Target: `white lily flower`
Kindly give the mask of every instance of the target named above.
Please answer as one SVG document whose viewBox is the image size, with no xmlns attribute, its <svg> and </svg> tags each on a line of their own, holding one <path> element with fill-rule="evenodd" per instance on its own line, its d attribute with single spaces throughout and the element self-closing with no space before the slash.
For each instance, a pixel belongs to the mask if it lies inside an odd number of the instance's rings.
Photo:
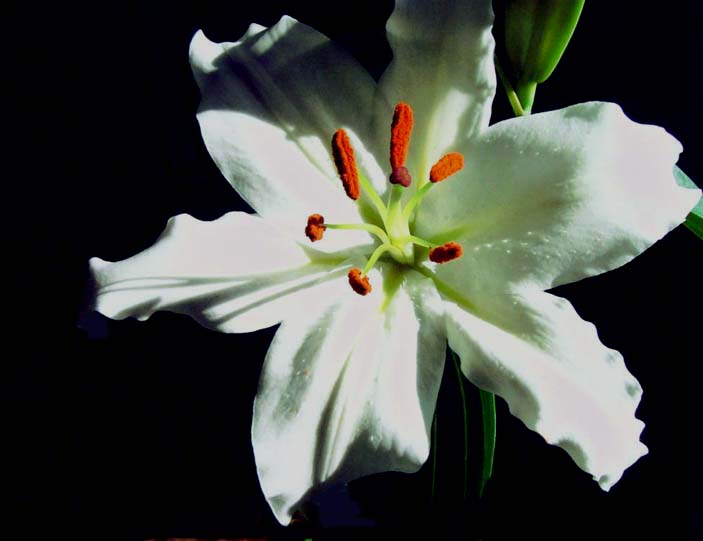
<svg viewBox="0 0 703 541">
<path fill-rule="evenodd" d="M 211 223 L 177 215 L 151 249 L 118 263 L 90 260 L 96 287 L 94 307 L 109 318 L 147 318 L 158 309 L 186 313 L 205 326 L 224 332 L 249 332 L 281 323 L 266 358 L 254 407 L 252 439 L 260 483 L 271 508 L 282 524 L 318 486 L 384 471 L 415 472 L 428 458 L 430 429 L 448 344 L 460 356 L 463 373 L 476 385 L 499 395 L 528 427 L 562 448 L 607 491 L 647 449 L 638 439 L 644 424 L 634 416 L 642 391 L 618 352 L 601 344 L 593 325 L 582 320 L 568 302 L 544 290 L 622 266 L 682 222 L 701 194 L 676 185 L 672 171 L 682 146 L 661 128 L 633 123 L 612 103 L 587 103 L 487 126 L 495 87 L 491 0 L 398 1 L 386 27 L 394 58 L 378 85 L 355 60 L 315 30 L 286 16 L 269 29 L 253 24 L 237 43 L 212 43 L 199 31 L 191 43 L 191 64 L 203 96 L 198 116 L 206 146 L 225 177 L 258 214 L 232 212 Z M 387 165 L 392 117 L 391 167 Z"/>
</svg>

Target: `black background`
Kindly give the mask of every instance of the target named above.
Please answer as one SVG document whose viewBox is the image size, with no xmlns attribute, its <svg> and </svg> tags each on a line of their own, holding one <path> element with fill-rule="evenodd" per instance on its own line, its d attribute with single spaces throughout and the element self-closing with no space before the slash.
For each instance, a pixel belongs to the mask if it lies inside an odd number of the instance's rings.
<svg viewBox="0 0 703 541">
<path fill-rule="evenodd" d="M 183 316 L 160 312 L 147 322 L 113 322 L 81 311 L 89 256 L 118 261 L 151 245 L 171 215 L 186 212 L 205 220 L 245 206 L 208 158 L 194 117 L 200 96 L 190 74 L 187 51 L 191 36 L 200 27 L 214 41 L 235 41 L 252 21 L 269 26 L 288 13 L 343 44 L 378 77 L 391 55 L 382 30 L 393 2 L 263 2 L 134 6 L 124 2 L 44 6 L 30 3 L 11 7 L 4 26 L 10 54 L 4 70 L 6 101 L 5 215 L 10 217 L 5 240 L 9 336 L 3 381 L 4 451 L 2 492 L 13 504 L 4 508 L 28 539 L 42 532 L 99 539 L 111 537 L 283 535 L 259 490 L 250 444 L 251 407 L 261 364 L 274 329 L 243 335 L 221 335 L 203 329 Z M 370 527 L 394 531 L 415 528 L 432 540 L 451 530 L 450 538 L 572 538 L 582 535 L 632 538 L 663 528 L 664 538 L 695 538 L 701 531 L 703 467 L 699 394 L 702 374 L 699 338 L 701 241 L 681 227 L 622 269 L 556 290 L 573 302 L 582 317 L 595 323 L 604 344 L 620 350 L 645 391 L 638 415 L 647 424 L 642 438 L 651 452 L 629 469 L 610 493 L 605 493 L 560 450 L 549 446 L 512 417 L 499 399 L 495 473 L 482 502 L 460 503 L 461 432 L 455 379 L 446 378 L 440 398 L 439 510 L 429 508 L 430 472 L 426 466 L 418 475 L 381 474 L 355 482 L 320 499 L 319 521 L 326 529 L 314 538 L 341 539 L 338 527 Z M 636 121 L 662 125 L 685 144 L 679 165 L 694 179 L 703 179 L 700 88 L 702 56 L 697 32 L 703 22 L 703 9 L 698 2 L 590 2 L 560 66 L 548 83 L 539 87 L 534 112 L 590 100 L 615 101 Z M 501 88 L 494 103 L 494 122 L 511 116 Z M 370 538 L 372 531 L 353 535 L 349 538 Z"/>
</svg>

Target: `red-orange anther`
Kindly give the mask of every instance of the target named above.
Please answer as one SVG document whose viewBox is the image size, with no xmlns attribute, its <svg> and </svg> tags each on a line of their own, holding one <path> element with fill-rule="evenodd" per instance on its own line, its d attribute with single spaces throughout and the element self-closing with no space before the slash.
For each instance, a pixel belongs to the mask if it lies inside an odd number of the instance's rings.
<svg viewBox="0 0 703 541">
<path fill-rule="evenodd" d="M 463 250 L 460 244 L 453 242 L 449 242 L 439 246 L 438 246 L 430 250 L 429 259 L 434 262 L 440 264 L 448 262 L 463 256 Z"/>
<path fill-rule="evenodd" d="M 319 214 L 313 214 L 308 217 L 307 221 L 307 225 L 305 229 L 305 233 L 311 242 L 314 242 L 322 239 L 326 227 L 324 224 L 324 217 Z"/>
<path fill-rule="evenodd" d="M 430 181 L 434 183 L 439 182 L 444 180 L 464 167 L 464 157 L 459 153 L 453 152 L 445 155 L 436 162 L 432 167 L 430 173 Z"/>
<path fill-rule="evenodd" d="M 353 148 L 348 135 L 344 129 L 338 129 L 333 136 L 331 146 L 335 165 L 347 196 L 354 200 L 358 199 L 360 194 L 358 173 Z"/>
<path fill-rule="evenodd" d="M 409 146 L 411 133 L 413 125 L 413 110 L 408 104 L 401 102 L 396 105 L 391 126 L 390 157 L 391 170 L 404 166 Z"/>
<path fill-rule="evenodd" d="M 370 284 L 367 276 L 363 275 L 361 269 L 357 268 L 352 268 L 348 274 L 349 283 L 352 289 L 358 294 L 364 296 L 371 292 L 372 288 Z"/>
</svg>

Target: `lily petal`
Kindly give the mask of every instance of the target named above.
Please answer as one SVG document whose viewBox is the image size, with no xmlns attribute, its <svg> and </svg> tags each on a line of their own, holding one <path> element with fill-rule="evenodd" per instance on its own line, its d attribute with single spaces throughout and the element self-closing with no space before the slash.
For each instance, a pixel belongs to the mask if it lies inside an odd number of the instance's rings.
<svg viewBox="0 0 703 541">
<path fill-rule="evenodd" d="M 340 262 L 314 263 L 298 245 L 257 216 L 233 211 L 214 221 L 204 222 L 184 214 L 170 219 L 166 229 L 152 247 L 128 259 L 113 264 L 97 258 L 91 259 L 90 266 L 95 286 L 94 308 L 109 318 L 120 319 L 130 316 L 145 320 L 159 309 L 190 315 L 204 326 L 224 332 L 249 332 L 270 326 L 302 312 L 305 300 L 311 296 L 327 296 L 336 283 L 346 283 L 347 267 L 340 267 Z"/>
<path fill-rule="evenodd" d="M 446 302 L 446 318 L 449 346 L 461 356 L 462 372 L 477 386 L 495 393 L 506 400 L 512 413 L 523 421 L 527 427 L 538 432 L 547 442 L 565 449 L 581 469 L 591 474 L 605 491 L 621 478 L 623 471 L 648 451 L 638 439 L 644 424 L 633 416 L 641 395 L 640 385 L 627 370 L 619 353 L 602 345 L 593 325 L 582 320 L 567 300 L 543 292 L 530 291 L 495 299 L 491 313 L 481 317 L 451 302 Z"/>
<path fill-rule="evenodd" d="M 493 16 L 490 0 L 469 1 L 465 0 L 447 0 L 427 2 L 396 0 L 394 10 L 386 26 L 388 39 L 393 51 L 393 60 L 379 82 L 379 94 L 390 103 L 407 102 L 415 110 L 415 127 L 408 157 L 408 166 L 415 177 L 426 183 L 431 165 L 448 151 L 463 150 L 465 143 L 488 126 L 496 82 L 493 59 L 494 41 L 491 31 Z M 387 139 L 388 127 L 385 123 L 379 130 Z M 386 121 L 390 118 L 379 113 L 378 118 Z"/>
<path fill-rule="evenodd" d="M 327 299 L 315 298 L 308 305 L 306 318 L 287 319 L 279 328 L 266 358 L 254 407 L 252 441 L 262 490 L 279 521 L 287 525 L 293 511 L 322 483 L 341 482 L 383 471 L 414 472 L 425 462 L 429 451 L 429 433 L 444 363 L 445 339 L 441 302 L 431 282 L 418 274 L 406 271 L 402 286 L 394 293 L 399 277 L 388 276 L 382 286 L 380 272 L 372 271 L 371 278 L 376 293 L 363 298 L 343 290 Z M 389 299 L 385 308 L 379 311 L 384 289 Z"/>
<path fill-rule="evenodd" d="M 295 222 L 299 229 L 311 211 L 327 215 L 336 222 L 359 221 L 356 206 L 346 198 L 339 182 L 330 153 L 330 141 L 337 128 L 345 127 L 364 141 L 373 110 L 374 83 L 369 74 L 350 56 L 317 31 L 289 17 L 284 17 L 269 30 L 254 24 L 238 42 L 217 44 L 208 40 L 201 31 L 196 33 L 190 47 L 191 66 L 203 96 L 198 115 L 203 137 L 209 152 L 223 174 L 243 198 L 262 216 L 272 222 L 289 227 Z M 366 157 L 361 162 L 376 161 Z"/>
<path fill-rule="evenodd" d="M 442 242 L 453 240 L 462 243 L 464 257 L 438 269 L 438 274 L 470 298 L 478 299 L 525 284 L 546 289 L 605 272 L 625 264 L 682 222 L 700 197 L 700 190 L 685 189 L 677 185 L 673 175 L 673 167 L 681 150 L 681 145 L 662 128 L 631 122 L 617 105 L 593 102 L 577 105 L 561 110 L 508 120 L 494 125 L 477 138 L 466 157 L 467 164 L 463 172 L 430 192 L 423 202 L 417 222 L 419 235 Z"/>
</svg>

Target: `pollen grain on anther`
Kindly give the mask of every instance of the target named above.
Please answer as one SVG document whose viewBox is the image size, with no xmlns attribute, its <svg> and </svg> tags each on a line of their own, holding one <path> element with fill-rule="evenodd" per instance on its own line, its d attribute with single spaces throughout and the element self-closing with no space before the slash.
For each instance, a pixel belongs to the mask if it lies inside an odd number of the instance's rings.
<svg viewBox="0 0 703 541">
<path fill-rule="evenodd" d="M 460 244 L 453 242 L 448 242 L 444 244 L 431 249 L 429 253 L 429 259 L 433 262 L 441 264 L 460 258 L 463 254 L 463 249 Z"/>
<path fill-rule="evenodd" d="M 442 181 L 460 170 L 464 167 L 464 159 L 461 153 L 451 152 L 440 158 L 432 167 L 430 171 L 430 181 L 434 183 Z"/>
<path fill-rule="evenodd" d="M 371 292 L 372 290 L 368 277 L 362 273 L 362 270 L 358 268 L 352 268 L 348 274 L 349 283 L 352 289 L 358 294 L 364 296 Z"/>
<path fill-rule="evenodd" d="M 392 170 L 404 166 L 408 151 L 413 124 L 413 110 L 408 104 L 401 102 L 396 105 L 391 126 L 390 157 L 390 163 Z"/>
<path fill-rule="evenodd" d="M 358 199 L 360 195 L 358 172 L 353 148 L 349 137 L 344 129 L 339 129 L 334 133 L 331 144 L 333 157 L 337 171 L 341 180 L 347 196 L 354 200 Z"/>
<path fill-rule="evenodd" d="M 311 242 L 314 242 L 322 239 L 326 228 L 324 224 L 324 217 L 319 214 L 311 214 L 307 220 L 307 224 L 305 229 L 305 233 Z"/>
</svg>

